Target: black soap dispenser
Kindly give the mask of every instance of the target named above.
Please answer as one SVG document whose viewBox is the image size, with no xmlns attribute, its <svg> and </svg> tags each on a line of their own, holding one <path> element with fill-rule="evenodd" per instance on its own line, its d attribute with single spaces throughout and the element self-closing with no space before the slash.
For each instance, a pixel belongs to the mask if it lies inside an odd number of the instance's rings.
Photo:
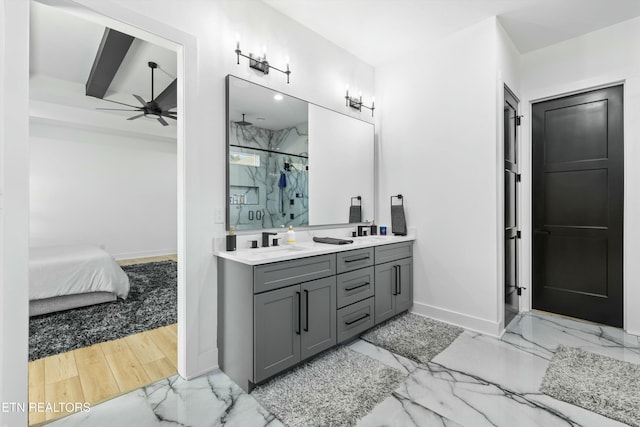
<svg viewBox="0 0 640 427">
<path fill-rule="evenodd" d="M 236 249 L 236 236 L 234 233 L 234 229 L 235 228 L 231 227 L 229 229 L 229 233 L 226 237 L 226 251 L 235 251 Z"/>
<path fill-rule="evenodd" d="M 378 228 L 376 224 L 375 225 L 375 220 L 373 220 L 370 227 L 370 235 L 373 236 L 378 234 L 377 230 Z"/>
</svg>

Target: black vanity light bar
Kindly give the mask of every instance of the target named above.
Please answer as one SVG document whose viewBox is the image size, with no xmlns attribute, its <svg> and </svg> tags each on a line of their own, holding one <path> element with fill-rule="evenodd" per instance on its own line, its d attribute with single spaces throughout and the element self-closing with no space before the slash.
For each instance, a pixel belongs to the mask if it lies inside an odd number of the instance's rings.
<svg viewBox="0 0 640 427">
<path fill-rule="evenodd" d="M 287 84 L 291 83 L 290 82 L 290 76 L 291 72 L 289 66 L 288 60 L 287 59 L 286 70 L 282 70 L 270 64 L 267 60 L 265 52 L 263 57 L 256 57 L 251 53 L 248 55 L 243 54 L 240 48 L 239 41 L 236 41 L 236 47 L 235 51 L 237 58 L 237 64 L 239 65 L 241 56 L 245 58 L 249 59 L 249 67 L 261 72 L 266 75 L 269 74 L 270 69 L 273 69 L 282 73 L 286 75 L 287 79 Z"/>
</svg>

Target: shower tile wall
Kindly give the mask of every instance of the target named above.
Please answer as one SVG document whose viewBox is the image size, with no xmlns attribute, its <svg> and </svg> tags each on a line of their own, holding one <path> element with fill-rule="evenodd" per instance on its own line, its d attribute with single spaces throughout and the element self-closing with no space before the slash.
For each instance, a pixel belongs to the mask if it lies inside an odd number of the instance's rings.
<svg viewBox="0 0 640 427">
<path fill-rule="evenodd" d="M 231 122 L 230 133 L 230 166 L 229 170 L 230 194 L 230 224 L 237 229 L 269 228 L 308 225 L 308 126 L 306 122 L 296 126 L 276 131 L 261 128 L 253 125 L 241 126 Z M 286 179 L 286 186 L 279 188 L 282 172 Z M 285 162 L 290 165 L 289 170 L 285 170 Z M 240 154 L 248 155 L 240 160 Z"/>
</svg>

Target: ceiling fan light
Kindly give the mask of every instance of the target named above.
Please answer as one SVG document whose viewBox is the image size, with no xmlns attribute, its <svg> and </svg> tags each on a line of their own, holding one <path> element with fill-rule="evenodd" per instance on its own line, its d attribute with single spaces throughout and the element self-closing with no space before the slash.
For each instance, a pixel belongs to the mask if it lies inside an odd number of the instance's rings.
<svg viewBox="0 0 640 427">
<path fill-rule="evenodd" d="M 158 114 L 152 113 L 144 113 L 144 116 L 145 118 L 154 119 L 154 120 L 159 118 L 162 117 Z"/>
</svg>

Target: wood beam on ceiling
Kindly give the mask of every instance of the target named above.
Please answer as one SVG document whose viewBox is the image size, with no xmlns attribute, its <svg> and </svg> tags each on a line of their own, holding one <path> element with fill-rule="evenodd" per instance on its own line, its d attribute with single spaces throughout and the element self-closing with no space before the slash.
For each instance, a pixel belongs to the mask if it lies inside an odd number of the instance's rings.
<svg viewBox="0 0 640 427">
<path fill-rule="evenodd" d="M 103 98 L 118 70 L 132 43 L 135 38 L 134 37 L 106 27 L 88 79 L 86 85 L 86 95 L 99 98 Z"/>
</svg>

